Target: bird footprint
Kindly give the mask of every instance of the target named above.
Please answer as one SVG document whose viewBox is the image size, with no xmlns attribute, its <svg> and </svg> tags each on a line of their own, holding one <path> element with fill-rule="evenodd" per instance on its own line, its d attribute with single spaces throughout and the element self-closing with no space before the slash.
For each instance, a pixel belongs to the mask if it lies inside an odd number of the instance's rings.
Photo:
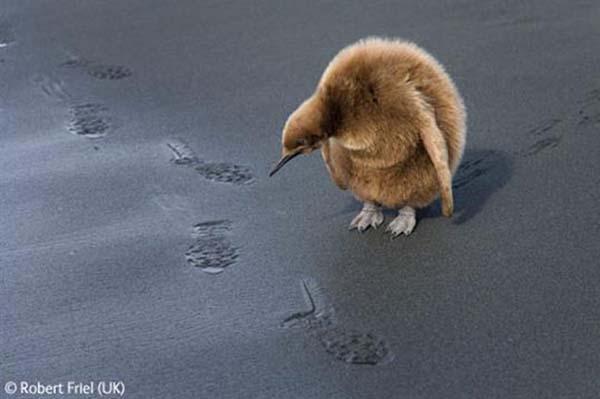
<svg viewBox="0 0 600 399">
<path fill-rule="evenodd" d="M 532 137 L 535 141 L 525 149 L 519 152 L 519 155 L 528 157 L 535 155 L 541 151 L 550 148 L 556 148 L 562 139 L 562 134 L 552 134 L 554 128 L 563 121 L 560 119 L 553 118 L 551 119 L 547 119 L 528 131 L 528 135 Z"/>
</svg>

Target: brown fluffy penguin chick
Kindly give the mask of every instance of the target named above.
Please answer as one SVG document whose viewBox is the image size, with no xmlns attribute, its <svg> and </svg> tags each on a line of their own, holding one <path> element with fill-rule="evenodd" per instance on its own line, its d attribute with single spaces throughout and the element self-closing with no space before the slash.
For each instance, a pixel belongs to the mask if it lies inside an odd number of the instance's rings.
<svg viewBox="0 0 600 399">
<path fill-rule="evenodd" d="M 382 206 L 399 210 L 398 215 L 387 228 L 394 236 L 411 233 L 416 223 L 415 209 L 427 206 L 439 196 L 441 200 L 443 215 L 450 217 L 453 211 L 452 176 L 456 170 L 464 149 L 466 133 L 466 115 L 463 102 L 454 84 L 441 65 L 427 52 L 410 42 L 377 38 L 368 38 L 346 47 L 338 53 L 325 70 L 314 94 L 290 115 L 283 129 L 282 142 L 282 158 L 272 171 L 271 176 L 298 154 L 306 154 L 320 148 L 332 180 L 342 189 L 348 189 L 365 205 L 349 226 L 363 232 L 369 227 L 378 227 L 383 221 Z"/>
</svg>

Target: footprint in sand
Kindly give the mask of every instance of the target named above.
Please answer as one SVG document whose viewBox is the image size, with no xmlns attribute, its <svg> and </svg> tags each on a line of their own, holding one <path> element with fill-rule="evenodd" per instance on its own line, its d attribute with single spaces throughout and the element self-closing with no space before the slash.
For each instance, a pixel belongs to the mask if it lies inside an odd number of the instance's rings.
<svg viewBox="0 0 600 399">
<path fill-rule="evenodd" d="M 244 166 L 226 162 L 210 162 L 199 159 L 193 150 L 186 143 L 181 140 L 175 139 L 171 139 L 166 144 L 172 153 L 172 157 L 171 161 L 175 164 L 180 165 L 184 165 L 192 168 L 207 180 L 223 183 L 228 183 L 237 185 L 248 184 L 254 182 L 254 176 L 250 168 Z"/>
<path fill-rule="evenodd" d="M 107 114 L 107 109 L 103 104 L 95 103 L 84 103 L 82 104 L 74 105 L 70 107 L 71 119 L 68 129 L 71 133 L 89 138 L 97 138 L 104 137 L 110 129 L 111 127 Z"/>
<path fill-rule="evenodd" d="M 99 63 L 93 61 L 77 58 L 73 58 L 59 65 L 62 67 L 81 70 L 86 72 L 90 76 L 102 80 L 120 80 L 132 76 L 133 73 L 131 69 L 125 66 Z"/>
<path fill-rule="evenodd" d="M 87 73 L 91 76 L 98 79 L 105 80 L 118 80 L 126 78 L 132 75 L 132 71 L 127 67 L 119 65 L 114 65 L 92 64 L 87 69 Z"/>
<path fill-rule="evenodd" d="M 193 237 L 195 241 L 188 249 L 185 254 L 186 259 L 189 264 L 199 268 L 203 271 L 210 274 L 218 274 L 223 272 L 225 268 L 232 265 L 237 262 L 238 254 L 238 249 L 229 241 L 228 236 L 231 229 L 231 222 L 226 220 L 217 220 L 196 224 L 194 227 Z"/>
<path fill-rule="evenodd" d="M 319 287 L 311 280 L 303 279 L 301 285 L 309 309 L 291 315 L 282 322 L 281 327 L 288 328 L 301 327 L 309 335 L 317 340 L 328 354 L 345 363 L 361 365 L 378 365 L 391 355 L 387 343 L 381 338 L 373 334 L 350 330 L 337 325 L 334 308 L 327 303 Z"/>
</svg>

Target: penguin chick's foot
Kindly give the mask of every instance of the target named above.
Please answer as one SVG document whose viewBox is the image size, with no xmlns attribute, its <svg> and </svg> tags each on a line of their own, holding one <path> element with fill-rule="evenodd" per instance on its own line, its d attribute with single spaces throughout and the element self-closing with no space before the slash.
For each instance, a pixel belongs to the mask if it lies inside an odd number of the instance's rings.
<svg viewBox="0 0 600 399">
<path fill-rule="evenodd" d="M 386 231 L 391 232 L 392 236 L 396 237 L 403 233 L 403 234 L 408 235 L 412 232 L 416 224 L 415 209 L 411 207 L 404 207 L 398 211 L 398 216 L 387 225 Z"/>
<path fill-rule="evenodd" d="M 361 211 L 352 221 L 349 227 L 350 230 L 355 229 L 361 232 L 365 231 L 370 227 L 376 228 L 382 224 L 384 217 L 380 207 L 370 202 L 366 202 L 363 207 Z"/>
</svg>

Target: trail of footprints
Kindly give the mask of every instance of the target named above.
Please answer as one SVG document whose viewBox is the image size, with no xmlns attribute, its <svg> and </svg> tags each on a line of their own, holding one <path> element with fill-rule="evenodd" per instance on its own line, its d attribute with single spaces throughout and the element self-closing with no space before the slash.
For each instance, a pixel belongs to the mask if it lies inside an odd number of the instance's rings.
<svg viewBox="0 0 600 399">
<path fill-rule="evenodd" d="M 83 103 L 70 106 L 71 119 L 68 130 L 73 133 L 88 138 L 97 138 L 104 137 L 112 128 L 107 107 L 101 103 Z M 132 70 L 124 66 L 102 64 L 83 59 L 76 58 L 63 63 L 59 66 L 66 68 L 82 69 L 89 75 L 97 79 L 106 80 L 119 80 L 128 77 L 132 75 Z M 51 80 L 42 85 L 42 89 L 49 95 L 61 99 L 70 97 L 66 92 L 61 81 Z"/>
<path fill-rule="evenodd" d="M 193 242 L 184 254 L 187 263 L 209 274 L 218 274 L 237 261 L 238 255 L 238 248 L 231 243 L 228 237 L 232 222 L 225 220 L 219 220 L 200 223 L 193 227 Z M 50 99 L 68 104 L 70 118 L 68 129 L 71 133 L 91 139 L 104 137 L 111 130 L 111 125 L 108 107 L 101 103 L 95 102 L 75 103 L 71 94 L 67 90 L 64 81 L 51 75 L 35 75 L 32 80 L 35 84 L 39 85 L 43 93 Z M 167 144 L 173 155 L 172 162 L 178 165 L 185 165 L 193 168 L 202 176 L 210 181 L 234 184 L 244 184 L 252 182 L 255 178 L 248 167 L 225 162 L 207 162 L 199 159 L 186 143 L 179 140 L 170 140 Z M 132 71 L 128 68 L 123 66 L 102 64 L 79 58 L 73 58 L 61 64 L 63 68 L 82 70 L 92 77 L 103 80 L 118 80 L 126 78 L 132 75 Z M 3 27 L 0 22 L 0 45 L 3 39 Z"/>
<path fill-rule="evenodd" d="M 38 85 L 44 94 L 50 99 L 67 105 L 70 116 L 67 129 L 71 133 L 91 139 L 96 139 L 106 136 L 113 128 L 108 107 L 100 102 L 77 102 L 69 92 L 64 81 L 52 74 L 48 75 L 38 74 L 32 78 L 33 83 Z M 124 66 L 103 64 L 77 58 L 61 63 L 60 67 L 84 70 L 89 76 L 103 80 L 119 80 L 133 75 L 131 69 Z M 0 21 L 0 47 L 5 39 L 2 23 Z"/>
<path fill-rule="evenodd" d="M 226 220 L 205 222 L 195 225 L 193 237 L 195 241 L 189 248 L 185 254 L 185 258 L 190 265 L 197 267 L 210 274 L 219 274 L 227 267 L 235 263 L 238 257 L 238 249 L 230 241 L 228 237 L 231 227 L 231 222 Z M 171 161 L 173 164 L 192 168 L 206 179 L 215 182 L 227 183 L 237 185 L 250 183 L 254 180 L 254 176 L 248 167 L 224 162 L 208 162 L 201 160 L 189 146 L 188 144 L 178 139 L 170 139 L 165 143 L 172 155 Z"/>
<path fill-rule="evenodd" d="M 557 130 L 556 128 L 573 119 L 568 117 L 564 119 L 556 118 L 546 119 L 528 131 L 528 136 L 534 141 L 526 148 L 517 152 L 517 155 L 528 157 L 535 155 L 544 150 L 554 148 L 558 146 L 562 139 L 563 133 Z M 587 93 L 584 98 L 580 103 L 580 107 L 575 118 L 575 130 L 587 127 L 600 127 L 600 89 L 594 89 Z"/>
<path fill-rule="evenodd" d="M 318 307 L 313 296 L 318 293 L 314 283 L 305 280 L 302 285 L 311 306 L 309 311 L 294 314 L 283 322 L 282 327 L 302 326 L 306 332 L 318 340 L 326 352 L 341 361 L 352 364 L 367 364 L 374 365 L 383 361 L 389 354 L 386 342 L 373 334 L 347 330 L 335 322 L 333 306 Z M 228 267 L 236 263 L 239 256 L 238 249 L 229 239 L 232 223 L 227 220 L 216 220 L 199 223 L 194 226 L 192 235 L 193 241 L 185 253 L 186 262 L 208 274 L 220 274 Z M 71 117 L 67 128 L 71 133 L 88 138 L 99 138 L 105 136 L 111 127 L 108 109 L 104 104 L 97 102 L 74 103 L 73 98 L 67 90 L 63 81 L 52 76 L 38 75 L 33 80 L 48 98 L 68 104 Z M 167 144 L 173 155 L 172 162 L 177 165 L 182 165 L 193 168 L 196 172 L 209 181 L 239 185 L 254 182 L 254 176 L 249 167 L 226 162 L 209 162 L 199 159 L 186 143 L 180 140 L 170 140 Z M 124 66 L 102 64 L 80 59 L 73 59 L 61 64 L 61 67 L 81 70 L 94 78 L 102 80 L 119 80 L 132 76 L 132 71 Z M 13 41 L 11 31 L 0 21 L 0 48 Z"/>
<path fill-rule="evenodd" d="M 568 122 L 573 121 L 573 118 L 568 117 L 563 119 L 559 118 L 550 118 L 542 121 L 527 131 L 527 138 L 531 141 L 525 148 L 515 151 L 514 154 L 521 157 L 531 157 L 536 155 L 541 152 L 558 147 L 563 138 L 563 133 L 557 129 Z M 484 151 L 472 159 L 464 158 L 453 179 L 453 188 L 458 190 L 469 185 L 481 176 L 485 175 L 489 172 L 496 166 L 498 159 L 494 159 L 495 151 Z M 587 93 L 584 98 L 580 103 L 581 107 L 577 112 L 574 122 L 574 129 L 595 128 L 600 130 L 600 89 L 594 89 Z"/>
<path fill-rule="evenodd" d="M 336 359 L 350 364 L 367 365 L 378 365 L 391 355 L 387 343 L 381 338 L 374 334 L 350 330 L 338 325 L 335 319 L 335 309 L 329 305 L 321 293 L 319 287 L 311 280 L 303 279 L 302 284 L 303 292 L 309 306 L 309 310 L 296 313 L 291 315 L 282 322 L 281 327 L 288 328 L 301 327 L 308 334 L 319 342 L 325 351 Z"/>
</svg>

